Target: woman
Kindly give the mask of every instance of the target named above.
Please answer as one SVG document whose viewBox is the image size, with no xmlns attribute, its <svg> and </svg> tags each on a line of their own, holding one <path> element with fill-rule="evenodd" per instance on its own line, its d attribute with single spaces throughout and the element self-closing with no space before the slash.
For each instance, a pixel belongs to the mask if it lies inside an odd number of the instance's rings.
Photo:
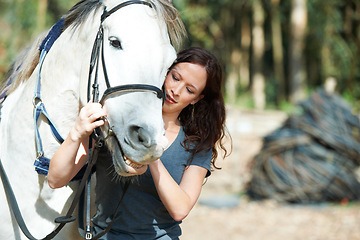
<svg viewBox="0 0 360 240">
<path fill-rule="evenodd" d="M 139 169 L 135 169 L 130 174 L 139 175 L 136 180 L 131 183 L 120 206 L 118 217 L 110 232 L 101 239 L 177 239 L 181 234 L 180 223 L 188 215 L 198 198 L 205 178 L 211 174 L 211 167 L 217 168 L 215 162 L 218 155 L 219 146 L 227 154 L 222 141 L 224 137 L 225 107 L 221 91 L 222 81 L 222 70 L 215 56 L 203 49 L 192 47 L 179 52 L 176 60 L 170 68 L 164 83 L 167 97 L 163 107 L 163 115 L 165 134 L 169 141 L 169 145 L 161 158 Z M 81 111 L 75 125 L 70 132 L 68 137 L 55 154 L 51 162 L 48 177 L 50 187 L 55 188 L 64 186 L 79 170 L 86 162 L 86 152 L 84 147 L 90 133 L 97 127 L 102 125 L 103 121 L 98 119 L 106 114 L 99 104 L 89 103 Z M 97 212 L 93 219 L 95 232 L 99 232 L 106 228 L 108 220 L 113 213 L 122 192 L 123 178 L 117 179 L 108 171 L 112 168 L 110 156 L 103 155 L 97 163 L 96 170 L 97 177 L 96 196 Z"/>
</svg>

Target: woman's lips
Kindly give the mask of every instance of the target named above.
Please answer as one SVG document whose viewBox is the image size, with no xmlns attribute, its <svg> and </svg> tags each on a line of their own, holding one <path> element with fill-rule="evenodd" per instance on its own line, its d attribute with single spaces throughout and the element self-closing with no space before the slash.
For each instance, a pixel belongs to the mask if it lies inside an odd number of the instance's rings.
<svg viewBox="0 0 360 240">
<path fill-rule="evenodd" d="M 176 102 L 171 96 L 167 94 L 167 98 L 166 101 L 172 104 L 176 103 Z"/>
</svg>

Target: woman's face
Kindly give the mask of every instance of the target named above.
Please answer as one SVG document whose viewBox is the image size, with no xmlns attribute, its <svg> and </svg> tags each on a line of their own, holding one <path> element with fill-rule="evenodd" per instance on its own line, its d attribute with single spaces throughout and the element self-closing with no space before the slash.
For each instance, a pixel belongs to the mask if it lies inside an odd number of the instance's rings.
<svg viewBox="0 0 360 240">
<path fill-rule="evenodd" d="M 194 104 L 205 96 L 201 94 L 204 89 L 206 85 L 207 74 L 205 68 L 198 64 L 184 62 L 176 64 L 169 72 L 165 80 L 165 89 L 167 97 L 163 107 L 163 113 L 176 113 L 179 115 L 182 110 L 183 109 L 190 104 Z"/>
<path fill-rule="evenodd" d="M 194 104 L 205 96 L 201 94 L 205 87 L 207 75 L 204 67 L 198 64 L 185 62 L 176 64 L 169 72 L 165 79 L 166 100 L 163 107 L 163 112 L 165 113 L 170 112 L 179 114 L 186 106 L 190 104 Z"/>
</svg>

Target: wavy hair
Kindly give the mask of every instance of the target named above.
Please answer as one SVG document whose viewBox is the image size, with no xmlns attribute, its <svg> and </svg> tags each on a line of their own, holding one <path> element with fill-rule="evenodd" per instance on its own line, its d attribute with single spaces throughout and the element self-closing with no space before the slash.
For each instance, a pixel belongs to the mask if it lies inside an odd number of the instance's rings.
<svg viewBox="0 0 360 240">
<path fill-rule="evenodd" d="M 179 120 L 183 127 L 186 137 L 182 145 L 188 151 L 192 153 L 189 162 L 190 164 L 194 156 L 194 155 L 202 151 L 212 151 L 212 158 L 211 163 L 213 168 L 220 169 L 215 163 L 218 156 L 218 150 L 223 150 L 224 154 L 224 158 L 229 154 L 224 145 L 224 139 L 226 135 L 225 121 L 226 117 L 226 113 L 222 90 L 223 72 L 220 64 L 215 56 L 205 49 L 197 47 L 190 47 L 179 52 L 176 59 L 170 69 L 172 69 L 176 64 L 184 62 L 199 64 L 205 68 L 207 75 L 206 86 L 201 94 L 205 96 L 194 105 L 190 104 L 182 110 L 179 116 Z"/>
</svg>

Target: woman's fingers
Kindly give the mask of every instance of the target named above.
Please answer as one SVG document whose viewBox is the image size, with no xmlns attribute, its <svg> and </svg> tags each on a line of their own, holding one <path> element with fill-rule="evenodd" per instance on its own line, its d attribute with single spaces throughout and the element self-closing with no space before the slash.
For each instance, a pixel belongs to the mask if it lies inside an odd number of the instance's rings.
<svg viewBox="0 0 360 240">
<path fill-rule="evenodd" d="M 104 125 L 104 120 L 101 118 L 107 115 L 105 111 L 99 103 L 94 103 L 90 102 L 84 106 L 80 111 L 79 116 L 74 127 L 75 134 L 73 135 L 77 136 L 82 139 L 83 138 L 88 136 L 92 133 L 94 129 L 103 125 Z"/>
<path fill-rule="evenodd" d="M 89 116 L 88 118 L 90 122 L 94 122 L 98 120 L 99 119 L 100 121 L 100 118 L 106 116 L 105 112 L 103 111 L 98 111 L 94 113 Z"/>
<path fill-rule="evenodd" d="M 105 111 L 99 103 L 94 103 L 90 102 L 82 108 L 79 115 L 82 121 L 88 121 L 92 123 L 93 122 L 102 117 L 106 116 L 106 112 Z"/>
<path fill-rule="evenodd" d="M 105 121 L 101 119 L 100 119 L 96 121 L 94 121 L 91 125 L 91 131 L 98 127 L 102 126 L 103 124 L 104 126 Z"/>
<path fill-rule="evenodd" d="M 81 115 L 82 113 L 84 117 L 89 117 L 95 113 L 101 113 L 101 115 L 106 115 L 106 114 L 101 104 L 97 103 L 89 103 L 83 107 L 80 112 Z"/>
</svg>

